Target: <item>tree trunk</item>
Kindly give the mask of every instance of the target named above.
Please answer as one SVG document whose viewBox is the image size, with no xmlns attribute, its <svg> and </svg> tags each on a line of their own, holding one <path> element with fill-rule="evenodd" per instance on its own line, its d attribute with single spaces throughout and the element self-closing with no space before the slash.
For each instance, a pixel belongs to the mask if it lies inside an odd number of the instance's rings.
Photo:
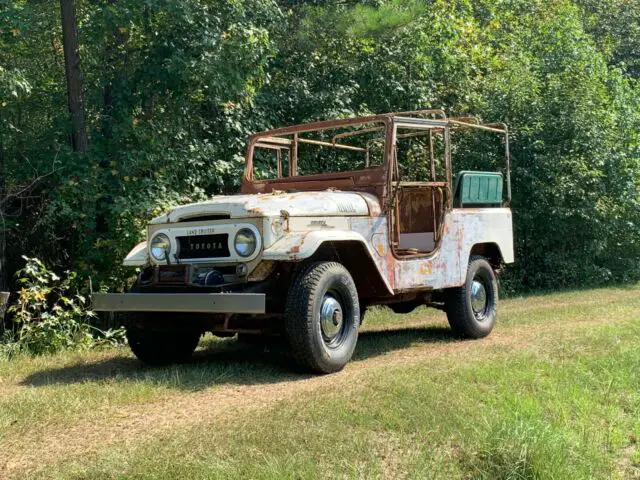
<svg viewBox="0 0 640 480">
<path fill-rule="evenodd" d="M 0 131 L 0 334 L 4 333 L 5 329 L 5 322 L 4 320 L 9 298 L 8 285 L 8 278 L 6 270 L 7 261 L 6 260 L 6 228 L 4 207 L 4 203 L 6 192 L 6 183 L 4 155 L 4 148 Z"/>
<path fill-rule="evenodd" d="M 84 154 L 87 149 L 87 140 L 82 93 L 83 78 L 81 70 L 76 23 L 75 6 L 75 0 L 60 0 L 61 10 L 61 16 L 65 65 L 65 72 L 67 83 L 68 103 L 72 124 L 72 144 L 74 151 Z"/>
<path fill-rule="evenodd" d="M 6 227 L 4 205 L 6 197 L 6 177 L 4 155 L 4 147 L 2 139 L 2 132 L 0 132 L 0 292 L 8 290 L 8 278 L 6 270 L 7 261 L 6 260 Z M 0 318 L 3 314 L 1 302 L 0 304 Z M 0 322 L 2 321 L 1 317 Z"/>
<path fill-rule="evenodd" d="M 8 305 L 10 294 L 9 292 L 4 292 L 0 292 L 0 333 L 4 333 L 6 328 L 5 319 L 6 312 Z"/>
</svg>

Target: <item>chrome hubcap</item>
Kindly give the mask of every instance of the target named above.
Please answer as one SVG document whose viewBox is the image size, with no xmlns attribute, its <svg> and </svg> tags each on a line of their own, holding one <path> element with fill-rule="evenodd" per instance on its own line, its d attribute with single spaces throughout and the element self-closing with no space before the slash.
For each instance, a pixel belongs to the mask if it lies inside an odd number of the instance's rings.
<svg viewBox="0 0 640 480">
<path fill-rule="evenodd" d="M 471 290 L 471 304 L 474 314 L 478 317 L 482 317 L 485 312 L 487 304 L 487 298 L 486 289 L 484 285 L 481 281 L 474 279 L 472 283 Z"/>
<path fill-rule="evenodd" d="M 343 321 L 343 314 L 341 305 L 332 295 L 326 294 L 323 299 L 320 311 L 320 321 L 322 333 L 325 340 L 329 342 L 336 338 L 342 329 Z"/>
</svg>

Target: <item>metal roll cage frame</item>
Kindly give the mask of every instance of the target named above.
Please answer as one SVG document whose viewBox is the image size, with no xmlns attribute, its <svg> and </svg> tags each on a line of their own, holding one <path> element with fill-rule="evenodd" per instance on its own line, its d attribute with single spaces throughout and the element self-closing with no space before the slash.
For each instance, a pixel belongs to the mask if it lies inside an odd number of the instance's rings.
<svg viewBox="0 0 640 480">
<path fill-rule="evenodd" d="M 505 161 L 506 205 L 511 204 L 511 172 L 508 127 L 503 123 L 491 123 L 483 124 L 475 117 L 448 117 L 442 109 L 432 109 L 389 113 L 377 115 L 314 122 L 275 129 L 254 134 L 249 138 L 246 159 L 244 182 L 250 183 L 255 182 L 253 168 L 253 156 L 256 148 L 276 150 L 277 175 L 279 180 L 295 181 L 298 176 L 298 149 L 300 144 L 308 144 L 365 153 L 365 168 L 369 168 L 369 151 L 371 144 L 385 140 L 384 161 L 380 167 L 385 169 L 385 175 L 389 172 L 397 172 L 397 162 L 394 155 L 396 139 L 429 135 L 430 159 L 432 180 L 435 181 L 435 165 L 433 141 L 434 135 L 443 135 L 445 146 L 445 167 L 448 184 L 452 186 L 452 167 L 450 141 L 451 132 L 472 129 L 486 131 L 504 135 Z M 302 134 L 338 128 L 357 127 L 361 125 L 366 127 L 349 132 L 337 133 L 329 142 L 301 137 Z M 383 131 L 385 136 L 369 140 L 366 147 L 356 146 L 337 141 L 354 136 Z M 282 149 L 288 152 L 289 168 L 287 177 L 282 177 Z M 397 135 L 397 127 L 412 129 L 420 131 Z M 321 181 L 326 174 L 314 174 L 313 179 Z M 390 187 L 393 174 L 388 176 L 388 186 Z M 373 127 L 367 125 L 376 124 L 380 124 Z"/>
</svg>

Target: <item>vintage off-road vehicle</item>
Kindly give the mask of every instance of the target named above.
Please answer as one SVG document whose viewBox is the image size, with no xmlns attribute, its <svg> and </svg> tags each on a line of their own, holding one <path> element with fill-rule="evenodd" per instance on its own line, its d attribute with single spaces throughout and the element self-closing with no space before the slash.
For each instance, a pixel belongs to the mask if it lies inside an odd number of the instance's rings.
<svg viewBox="0 0 640 480">
<path fill-rule="evenodd" d="M 255 134 L 249 139 L 241 195 L 213 197 L 210 201 L 177 207 L 149 222 L 146 241 L 134 247 L 123 264 L 141 268 L 131 293 L 95 294 L 92 299 L 95 311 L 128 312 L 127 334 L 132 351 L 141 361 L 153 364 L 181 361 L 190 357 L 204 331 L 223 336 L 285 336 L 295 361 L 306 369 L 323 373 L 338 371 L 352 358 L 365 309 L 371 305 L 387 305 L 397 313 L 406 313 L 423 304 L 445 310 L 455 335 L 476 339 L 488 335 L 495 324 L 498 295 L 497 272 L 514 258 L 513 250 L 508 131 L 504 124 L 480 124 L 474 117 L 448 118 L 442 110 L 425 110 L 310 123 Z M 485 160 L 493 171 L 452 171 L 457 160 L 454 140 L 470 132 L 485 134 L 506 153 L 504 164 L 489 155 Z M 484 152 L 467 148 L 479 164 Z"/>
</svg>

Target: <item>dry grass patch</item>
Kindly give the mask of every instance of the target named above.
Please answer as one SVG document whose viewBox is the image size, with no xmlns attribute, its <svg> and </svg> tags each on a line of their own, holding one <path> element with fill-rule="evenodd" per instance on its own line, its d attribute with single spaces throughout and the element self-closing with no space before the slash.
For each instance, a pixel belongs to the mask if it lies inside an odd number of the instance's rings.
<svg viewBox="0 0 640 480">
<path fill-rule="evenodd" d="M 553 452 L 570 444 L 603 472 L 610 470 L 625 435 L 609 422 L 614 417 L 631 427 L 627 412 L 640 413 L 637 391 L 629 388 L 634 379 L 620 365 L 632 339 L 639 340 L 640 289 L 610 289 L 540 297 L 526 309 L 527 298 L 503 301 L 499 328 L 487 339 L 476 342 L 457 342 L 447 333 L 442 313 L 419 311 L 401 318 L 382 310 L 371 312 L 354 360 L 341 374 L 320 377 L 294 374 L 289 369 L 287 356 L 277 352 L 255 352 L 228 342 L 211 343 L 193 364 L 163 369 L 144 369 L 122 351 L 108 351 L 18 361 L 13 375 L 4 364 L 0 369 L 6 392 L 0 399 L 0 437 L 6 462 L 0 471 L 18 477 L 26 474 L 59 477 L 115 478 L 118 472 L 124 476 L 161 477 L 180 471 L 168 466 L 165 457 L 196 477 L 295 478 L 300 471 L 313 476 L 360 478 L 414 478 L 429 471 L 442 478 L 499 473 L 512 464 L 520 466 L 509 472 L 526 477 L 541 470 L 543 460 L 558 472 L 582 472 L 582 461 L 558 458 Z M 604 445 L 606 461 L 573 436 L 579 427 L 594 433 L 596 446 Z M 582 426 L 576 421 L 574 407 L 599 414 L 578 419 L 594 424 Z M 346 457 L 340 462 L 330 447 L 338 441 Z M 592 405 L 583 389 L 597 389 Z M 603 437 L 592 432 L 594 427 L 611 435 Z M 634 466 L 633 460 L 622 464 L 625 472 Z M 510 393 L 510 382 L 517 384 L 516 394 Z M 473 406 L 481 409 L 483 415 L 475 416 Z M 465 424 L 463 413 L 473 417 Z"/>
</svg>

